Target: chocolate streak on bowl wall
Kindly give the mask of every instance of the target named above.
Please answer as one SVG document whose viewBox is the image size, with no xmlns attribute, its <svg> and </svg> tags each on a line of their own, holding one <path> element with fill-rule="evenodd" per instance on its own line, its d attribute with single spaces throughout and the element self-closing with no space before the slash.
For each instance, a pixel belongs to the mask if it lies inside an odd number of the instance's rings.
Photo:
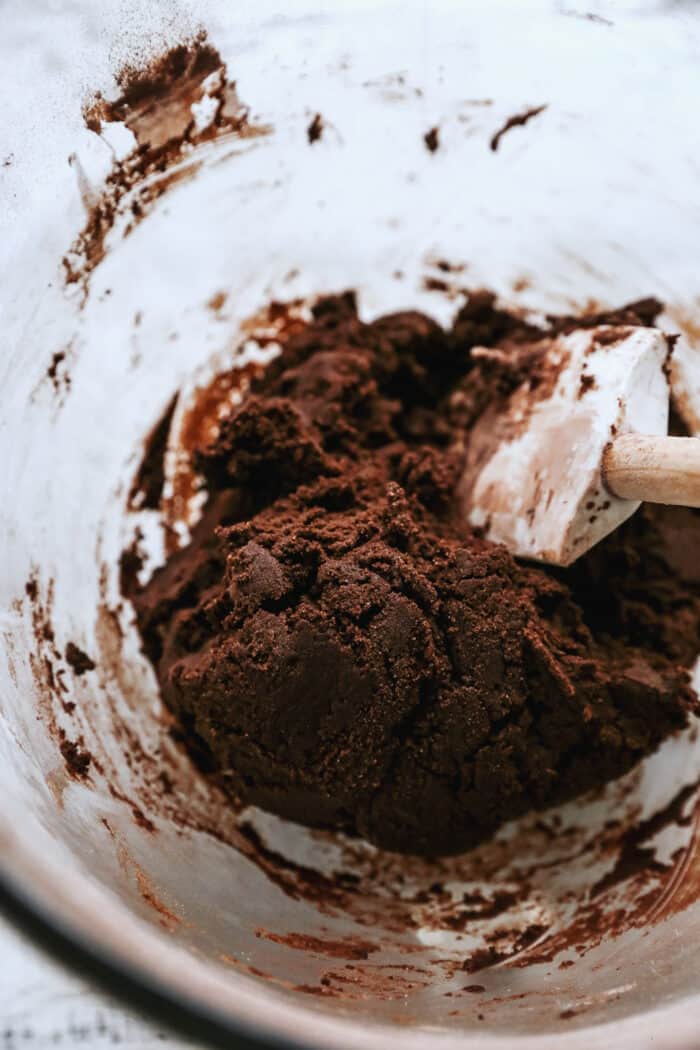
<svg viewBox="0 0 700 1050">
<path fill-rule="evenodd" d="M 155 509 L 159 507 L 164 484 L 165 458 L 168 437 L 177 400 L 177 394 L 174 394 L 168 403 L 161 417 L 151 430 L 144 443 L 144 452 L 129 493 L 129 505 L 131 509 Z"/>
<path fill-rule="evenodd" d="M 513 128 L 525 126 L 529 121 L 540 114 L 547 109 L 547 104 L 531 107 L 522 112 L 509 117 L 498 131 L 492 137 L 490 141 L 490 149 L 494 152 L 498 151 L 502 139 Z"/>
<path fill-rule="evenodd" d="M 84 296 L 88 294 L 90 275 L 106 254 L 106 236 L 120 218 L 125 221 L 123 236 L 127 236 L 144 217 L 157 199 L 177 182 L 190 178 L 196 173 L 200 160 L 197 148 L 207 142 L 225 137 L 252 138 L 270 133 L 269 126 L 251 123 L 248 109 L 238 98 L 234 82 L 228 78 L 226 67 L 219 54 L 202 33 L 194 39 L 177 45 L 144 66 L 127 65 L 117 73 L 116 80 L 121 92 L 116 99 L 109 100 L 98 94 L 84 107 L 83 116 L 89 130 L 99 135 L 104 124 L 123 123 L 134 135 L 137 144 L 125 158 L 115 161 L 95 202 L 95 191 L 91 186 L 83 193 L 88 214 L 86 223 L 63 260 L 66 284 L 80 286 Z M 213 103 L 213 112 L 205 126 L 198 125 L 192 107 L 206 99 Z"/>
</svg>

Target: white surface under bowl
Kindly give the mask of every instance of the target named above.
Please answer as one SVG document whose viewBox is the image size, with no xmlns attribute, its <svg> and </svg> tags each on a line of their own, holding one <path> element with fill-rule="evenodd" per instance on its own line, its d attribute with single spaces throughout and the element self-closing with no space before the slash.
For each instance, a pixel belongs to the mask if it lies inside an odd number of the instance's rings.
<svg viewBox="0 0 700 1050">
<path fill-rule="evenodd" d="M 203 3 L 192 9 L 160 2 L 74 3 L 5 4 L 0 59 L 0 331 L 0 502 L 4 540 L 0 672 L 0 871 L 7 886 L 46 921 L 192 1012 L 271 1043 L 329 1047 L 690 1047 L 696 1045 L 700 1011 L 700 870 L 693 809 L 700 762 L 695 726 L 601 795 L 507 828 L 492 845 L 440 864 L 410 863 L 331 836 L 319 836 L 258 813 L 231 814 L 174 743 L 127 606 L 119 595 L 119 555 L 139 524 L 156 550 L 161 529 L 156 511 L 128 512 L 127 497 L 146 433 L 178 388 L 234 359 L 266 303 L 356 287 L 363 316 L 416 306 L 447 322 L 459 303 L 459 286 L 489 286 L 517 307 L 558 311 L 656 294 L 667 303 L 666 321 L 688 336 L 677 367 L 691 411 L 699 394 L 691 385 L 699 326 L 700 128 L 693 115 L 700 90 L 700 15 L 690 3 L 598 3 L 581 11 L 547 0 L 452 3 Z M 114 126 L 102 138 L 86 127 L 81 110 L 95 91 L 116 96 L 113 74 L 125 61 L 141 62 L 204 26 L 263 135 L 215 138 L 187 155 L 191 177 L 172 182 L 131 230 L 128 193 L 105 239 L 105 255 L 68 285 L 63 264 L 116 161 L 134 146 L 129 132 Z M 601 889 L 625 847 L 625 832 L 660 811 L 666 814 L 640 840 L 656 863 Z M 93 755 L 88 777 L 71 776 L 60 746 L 68 741 Z M 97 668 L 77 677 L 64 659 L 71 640 L 92 656 Z M 508 117 L 542 105 L 547 109 L 489 146 Z M 317 111 L 326 124 L 321 140 L 310 145 L 306 129 Z M 439 150 L 427 151 L 423 136 L 438 126 Z M 477 970 L 478 953 L 491 946 L 491 964 Z"/>
</svg>

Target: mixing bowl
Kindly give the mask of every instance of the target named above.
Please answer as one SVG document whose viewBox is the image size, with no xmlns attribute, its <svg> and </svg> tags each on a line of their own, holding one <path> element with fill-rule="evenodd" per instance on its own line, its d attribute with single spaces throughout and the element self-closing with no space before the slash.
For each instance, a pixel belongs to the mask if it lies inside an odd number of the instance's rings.
<svg viewBox="0 0 700 1050">
<path fill-rule="evenodd" d="M 448 322 L 468 288 L 490 287 L 515 309 L 563 312 L 655 295 L 665 302 L 664 327 L 685 334 L 673 375 L 690 420 L 700 391 L 693 383 L 700 316 L 697 245 L 700 228 L 700 127 L 694 115 L 700 92 L 700 11 L 681 0 L 487 0 L 475 2 L 208 0 L 193 7 L 150 0 L 38 0 L 30 5 L 5 2 L 0 57 L 0 464 L 3 551 L 0 676 L 0 877 L 7 907 L 47 945 L 161 1016 L 222 1045 L 378 1048 L 695 1047 L 700 1023 L 700 866 L 696 819 L 700 753 L 695 725 L 606 791 L 507 827 L 492 842 L 466 855 L 434 863 L 388 855 L 360 842 L 306 830 L 251 809 L 236 814 L 185 755 L 158 693 L 120 586 L 120 572 L 138 563 L 121 556 L 137 540 L 152 565 L 163 557 L 164 538 L 183 537 L 199 506 L 165 426 L 151 430 L 182 388 L 171 424 L 180 437 L 202 409 L 203 390 L 220 369 L 273 354 L 283 327 L 321 293 L 356 288 L 362 317 L 414 307 Z M 164 450 L 165 504 L 134 487 L 150 429 L 150 454 Z M 160 82 L 137 74 L 180 43 Z M 142 88 L 124 103 L 125 84 Z"/>
</svg>

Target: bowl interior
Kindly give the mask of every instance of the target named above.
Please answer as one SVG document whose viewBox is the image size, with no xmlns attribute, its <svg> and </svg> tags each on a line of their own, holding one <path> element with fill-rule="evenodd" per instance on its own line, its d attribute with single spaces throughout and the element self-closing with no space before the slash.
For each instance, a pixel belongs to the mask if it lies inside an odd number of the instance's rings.
<svg viewBox="0 0 700 1050">
<path fill-rule="evenodd" d="M 96 239 L 91 225 L 108 179 L 144 135 L 143 124 L 114 120 L 100 137 L 82 118 L 92 91 L 120 94 L 111 74 L 123 61 L 142 62 L 198 29 L 186 13 L 171 4 L 109 3 L 99 21 L 88 4 L 40 5 L 14 13 L 0 68 L 0 86 L 10 101 L 0 192 L 5 227 L 0 242 L 4 350 L 0 388 L 0 495 L 6 538 L 0 664 L 0 831 L 61 869 L 66 886 L 97 889 L 116 926 L 126 914 L 153 928 L 179 982 L 194 965 L 216 968 L 220 1009 L 236 1018 L 243 997 L 263 988 L 272 1025 L 277 1003 L 340 1019 L 345 1046 L 368 1037 L 367 1021 L 430 1030 L 429 1040 L 472 1034 L 554 1037 L 682 1003 L 696 992 L 700 973 L 700 873 L 695 818 L 700 752 L 695 726 L 602 794 L 512 825 L 476 852 L 437 863 L 403 859 L 341 837 L 310 832 L 251 809 L 235 815 L 191 765 L 174 737 L 120 587 L 120 556 L 139 532 L 152 564 L 163 556 L 163 510 L 128 505 L 146 434 L 181 388 L 175 423 L 217 371 L 275 349 L 268 302 L 292 302 L 300 315 L 315 294 L 355 287 L 363 316 L 416 307 L 448 322 L 467 287 L 489 286 L 514 306 L 536 311 L 612 305 L 651 294 L 666 301 L 665 323 L 688 338 L 679 365 L 691 404 L 700 391 L 690 387 L 700 316 L 696 266 L 700 129 L 687 115 L 699 85 L 693 46 L 700 19 L 681 5 L 623 5 L 582 15 L 554 3 L 317 4 L 238 10 L 221 0 L 197 12 L 219 57 L 212 96 L 232 80 L 249 111 L 245 124 L 181 144 L 161 172 L 141 171 L 120 187 Z M 70 641 L 86 652 L 96 666 L 79 675 L 65 655 Z M 542 105 L 542 111 L 493 142 L 509 118 Z M 310 143 L 308 129 L 316 113 L 323 117 L 323 136 Z M 165 477 L 172 488 L 177 456 L 171 447 Z M 437 127 L 438 149 L 426 149 L 425 134 Z M 172 105 L 172 84 L 156 106 Z M 120 949 L 131 952 L 125 924 Z"/>
</svg>

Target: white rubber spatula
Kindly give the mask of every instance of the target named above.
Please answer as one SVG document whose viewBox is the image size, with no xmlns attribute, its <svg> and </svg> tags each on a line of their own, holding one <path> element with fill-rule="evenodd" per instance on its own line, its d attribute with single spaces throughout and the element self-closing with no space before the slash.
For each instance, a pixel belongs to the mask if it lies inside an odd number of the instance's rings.
<svg viewBox="0 0 700 1050">
<path fill-rule="evenodd" d="M 642 501 L 700 507 L 700 438 L 668 437 L 669 391 L 665 368 L 668 352 L 667 340 L 658 330 L 639 327 L 598 326 L 548 340 L 540 346 L 552 381 L 544 394 L 525 380 L 510 396 L 503 411 L 483 415 L 469 436 L 465 472 L 460 490 L 465 517 L 491 540 L 505 544 L 517 556 L 567 566 L 632 515 Z M 499 351 L 476 348 L 472 355 L 488 357 Z"/>
</svg>

